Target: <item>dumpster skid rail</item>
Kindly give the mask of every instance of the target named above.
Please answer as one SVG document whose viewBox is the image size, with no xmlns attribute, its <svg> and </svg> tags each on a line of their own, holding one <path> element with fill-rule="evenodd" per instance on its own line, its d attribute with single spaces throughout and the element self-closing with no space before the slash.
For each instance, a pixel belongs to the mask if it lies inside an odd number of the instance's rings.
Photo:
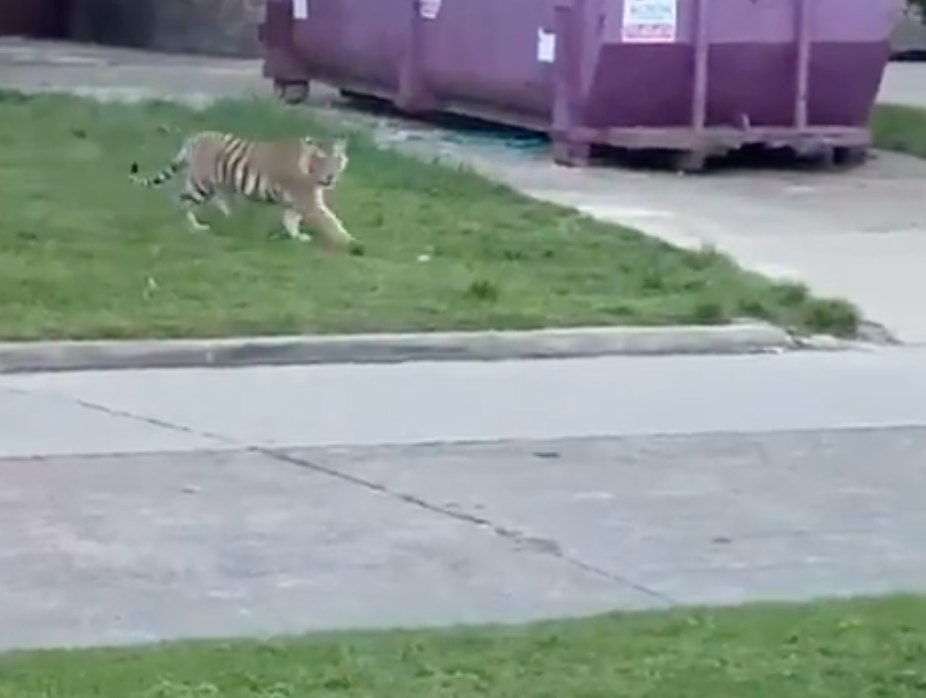
<svg viewBox="0 0 926 698">
<path fill-rule="evenodd" d="M 868 119 L 890 52 L 889 39 L 896 15 L 896 0 L 393 0 L 268 0 L 262 36 L 265 53 L 264 74 L 287 101 L 304 100 L 311 80 L 325 81 L 345 93 L 386 99 L 407 114 L 450 112 L 543 131 L 551 135 L 553 160 L 564 165 L 586 165 L 594 145 L 675 151 L 679 169 L 699 170 L 708 156 L 755 144 L 832 154 L 837 161 L 863 161 L 869 145 Z"/>
</svg>

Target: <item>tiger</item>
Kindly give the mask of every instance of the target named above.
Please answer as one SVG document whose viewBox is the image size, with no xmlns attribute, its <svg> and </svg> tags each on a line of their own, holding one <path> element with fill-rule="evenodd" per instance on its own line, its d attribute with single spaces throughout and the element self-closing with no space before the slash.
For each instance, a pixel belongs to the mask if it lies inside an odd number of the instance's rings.
<svg viewBox="0 0 926 698">
<path fill-rule="evenodd" d="M 186 178 L 177 195 L 178 203 L 184 211 L 191 232 L 207 231 L 210 227 L 198 219 L 195 212 L 198 207 L 211 203 L 226 217 L 231 215 L 230 199 L 240 196 L 252 201 L 283 206 L 282 224 L 287 235 L 294 240 L 307 241 L 313 239 L 299 230 L 302 222 L 312 225 L 320 246 L 363 255 L 363 247 L 345 228 L 342 222 L 326 204 L 325 193 L 335 187 L 349 162 L 346 139 L 336 139 L 327 153 L 312 137 L 294 137 L 271 140 L 255 140 L 219 131 L 202 131 L 187 137 L 170 163 L 161 171 L 149 177 L 140 177 L 138 162 L 131 163 L 130 180 L 139 186 L 158 187 L 185 170 Z"/>
</svg>

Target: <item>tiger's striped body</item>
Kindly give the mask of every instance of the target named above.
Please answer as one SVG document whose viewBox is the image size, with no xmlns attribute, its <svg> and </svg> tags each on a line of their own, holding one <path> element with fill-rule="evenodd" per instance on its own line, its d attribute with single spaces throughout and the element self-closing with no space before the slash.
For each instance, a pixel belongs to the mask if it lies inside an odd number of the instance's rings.
<svg viewBox="0 0 926 698">
<path fill-rule="evenodd" d="M 130 180 L 141 186 L 154 187 L 165 184 L 183 170 L 185 179 L 178 193 L 179 204 L 184 208 L 189 226 L 196 231 L 208 229 L 194 214 L 198 207 L 211 203 L 230 216 L 229 200 L 238 196 L 257 202 L 283 206 L 283 224 L 288 236 L 301 240 L 311 239 L 299 230 L 300 222 L 305 221 L 314 226 L 319 242 L 330 248 L 359 251 L 358 244 L 325 202 L 325 191 L 333 188 L 347 165 L 346 141 L 338 140 L 328 153 L 310 138 L 294 138 L 260 141 L 214 131 L 204 131 L 189 136 L 168 166 L 158 173 L 148 178 L 137 176 L 137 165 L 133 165 Z"/>
</svg>

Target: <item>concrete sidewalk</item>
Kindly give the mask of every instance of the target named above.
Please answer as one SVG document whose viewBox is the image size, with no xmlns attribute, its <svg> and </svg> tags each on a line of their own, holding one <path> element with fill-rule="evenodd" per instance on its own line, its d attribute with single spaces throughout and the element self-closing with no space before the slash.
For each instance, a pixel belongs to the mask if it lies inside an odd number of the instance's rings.
<svg viewBox="0 0 926 698">
<path fill-rule="evenodd" d="M 0 648 L 131 643 L 175 638 L 290 632 L 335 628 L 525 620 L 626 608 L 921 590 L 926 579 L 926 540 L 922 535 L 926 477 L 920 465 L 926 448 L 926 351 L 894 349 L 862 353 L 515 362 L 94 373 L 0 376 Z"/>
<path fill-rule="evenodd" d="M 0 457 L 136 453 L 226 449 L 403 445 L 484 441 L 526 440 L 728 432 L 753 433 L 926 425 L 926 349 L 884 349 L 868 352 L 805 352 L 777 355 L 646 357 L 494 362 L 419 362 L 390 365 L 339 365 L 271 368 L 125 371 L 0 376 Z"/>
</svg>

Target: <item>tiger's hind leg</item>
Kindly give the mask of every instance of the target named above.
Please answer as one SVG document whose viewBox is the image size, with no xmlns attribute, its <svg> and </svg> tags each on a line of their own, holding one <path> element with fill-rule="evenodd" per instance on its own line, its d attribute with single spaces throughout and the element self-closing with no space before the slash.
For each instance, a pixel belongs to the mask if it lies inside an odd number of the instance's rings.
<svg viewBox="0 0 926 698">
<path fill-rule="evenodd" d="M 180 205 L 184 211 L 188 226 L 191 232 L 201 232 L 209 230 L 209 226 L 198 219 L 196 215 L 196 209 L 208 203 L 213 199 L 215 195 L 214 191 L 201 186 L 196 186 L 193 182 L 188 182 L 178 195 L 178 200 Z"/>
<path fill-rule="evenodd" d="M 227 192 L 217 190 L 213 194 L 211 201 L 214 206 L 226 217 L 231 216 L 232 211 L 230 202 L 231 198 Z"/>
<path fill-rule="evenodd" d="M 300 231 L 300 224 L 303 219 L 302 215 L 293 209 L 285 208 L 282 217 L 284 229 L 290 238 L 304 242 L 311 241 L 311 237 Z"/>
<path fill-rule="evenodd" d="M 207 231 L 211 228 L 209 225 L 202 222 L 197 218 L 192 208 L 188 207 L 186 208 L 185 215 L 189 229 L 193 232 L 202 232 Z"/>
</svg>

